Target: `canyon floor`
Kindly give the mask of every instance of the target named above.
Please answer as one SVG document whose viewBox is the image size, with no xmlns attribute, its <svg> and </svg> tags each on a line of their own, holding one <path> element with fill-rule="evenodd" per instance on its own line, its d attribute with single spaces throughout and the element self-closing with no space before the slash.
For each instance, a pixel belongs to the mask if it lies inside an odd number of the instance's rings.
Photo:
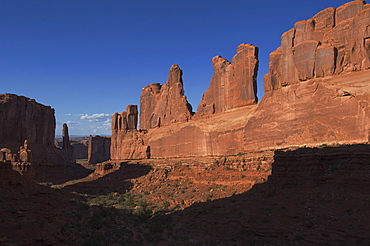
<svg viewBox="0 0 370 246">
<path fill-rule="evenodd" d="M 292 150 L 243 153 L 232 156 L 137 160 L 123 160 L 117 163 L 106 163 L 90 166 L 77 164 L 63 167 L 35 167 L 35 177 L 31 180 L 11 170 L 1 171 L 0 202 L 0 245 L 370 245 L 370 166 L 368 145 L 354 145 L 333 147 L 307 148 Z"/>
</svg>

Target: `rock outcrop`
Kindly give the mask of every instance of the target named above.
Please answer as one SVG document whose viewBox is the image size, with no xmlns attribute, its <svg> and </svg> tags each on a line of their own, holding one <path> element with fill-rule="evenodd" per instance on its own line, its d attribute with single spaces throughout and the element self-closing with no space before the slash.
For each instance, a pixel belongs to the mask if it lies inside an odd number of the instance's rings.
<svg viewBox="0 0 370 246">
<path fill-rule="evenodd" d="M 156 83 L 146 86 L 143 90 L 140 97 L 140 129 L 148 129 L 165 126 L 177 122 L 185 122 L 191 119 L 192 113 L 192 108 L 184 95 L 182 76 L 182 71 L 178 65 L 171 65 L 167 82 L 163 85 Z"/>
<path fill-rule="evenodd" d="M 320 12 L 310 19 L 297 22 L 292 29 L 284 33 L 281 37 L 281 46 L 275 51 L 270 54 L 269 72 L 265 77 L 265 92 L 278 89 L 288 85 L 311 79 L 363 70 L 370 68 L 370 31 L 369 27 L 370 17 L 370 5 L 362 1 L 353 1 L 336 8 L 330 7 Z"/>
<path fill-rule="evenodd" d="M 73 153 L 73 148 L 66 151 L 54 148 L 54 141 L 56 121 L 54 115 L 54 109 L 48 106 L 45 106 L 32 99 L 12 94 L 0 94 L 0 149 L 5 151 L 12 162 L 19 162 L 19 160 L 32 160 L 31 162 L 35 164 L 62 164 L 68 162 L 74 162 Z"/>
<path fill-rule="evenodd" d="M 104 137 L 96 135 L 97 136 L 91 136 L 91 134 L 89 138 L 88 149 L 88 162 L 92 164 L 94 164 L 106 161 L 110 159 L 110 152 L 111 138 L 109 137 Z"/>
<path fill-rule="evenodd" d="M 157 83 L 145 88 L 142 95 L 141 108 L 144 126 L 149 119 L 155 119 L 148 128 L 148 132 L 139 136 L 133 135 L 131 139 L 140 140 L 140 146 L 150 147 L 150 157 L 157 158 L 194 156 L 227 155 L 265 150 L 296 148 L 302 146 L 313 147 L 322 145 L 368 143 L 370 127 L 370 111 L 368 106 L 370 99 L 370 63 L 369 59 L 370 32 L 370 6 L 362 1 L 354 1 L 337 8 L 328 8 L 318 13 L 311 19 L 297 22 L 294 28 L 283 34 L 281 46 L 270 55 L 269 73 L 265 77 L 265 95 L 257 105 L 255 81 L 258 62 L 257 57 L 257 47 L 245 44 L 240 45 L 232 63 L 218 56 L 212 59 L 215 70 L 210 87 L 204 95 L 196 113 L 192 119 L 178 124 L 162 124 L 162 118 L 172 112 L 167 107 L 162 107 L 161 114 L 148 114 L 147 108 L 152 113 L 158 105 L 159 99 L 151 101 L 147 98 L 158 98 L 163 88 Z M 117 153 L 127 145 L 115 144 Z M 124 141 L 129 141 L 127 134 Z M 144 96 L 147 92 L 152 96 Z M 166 104 L 168 100 L 161 102 Z"/>
<path fill-rule="evenodd" d="M 138 114 L 137 105 L 128 105 L 125 111 L 120 114 L 114 113 L 112 117 L 112 133 L 111 140 L 110 157 L 112 160 L 129 159 L 135 159 L 148 158 L 150 155 L 150 148 L 144 144 L 143 137 L 146 131 L 139 130 L 138 132 L 137 128 Z"/>
<path fill-rule="evenodd" d="M 237 49 L 237 53 L 233 58 L 231 64 L 227 59 L 217 56 L 212 59 L 212 64 L 214 68 L 214 75 L 210 82 L 210 86 L 202 97 L 202 100 L 198 106 L 196 116 L 208 115 L 223 112 L 231 109 L 254 104 L 257 102 L 257 87 L 256 82 L 258 66 L 258 48 L 250 44 L 240 44 Z"/>
<path fill-rule="evenodd" d="M 0 94 L 0 143 L 4 143 L 8 142 L 17 144 L 16 148 L 24 144 L 24 140 L 28 140 L 28 144 L 34 144 L 51 147 L 54 143 L 55 124 L 54 110 L 50 107 L 37 103 L 35 100 L 24 97 L 11 94 Z"/>
<path fill-rule="evenodd" d="M 63 126 L 62 132 L 63 144 L 62 148 L 65 149 L 71 148 L 71 142 L 70 144 L 69 134 L 68 127 L 66 123 L 64 123 Z"/>
</svg>

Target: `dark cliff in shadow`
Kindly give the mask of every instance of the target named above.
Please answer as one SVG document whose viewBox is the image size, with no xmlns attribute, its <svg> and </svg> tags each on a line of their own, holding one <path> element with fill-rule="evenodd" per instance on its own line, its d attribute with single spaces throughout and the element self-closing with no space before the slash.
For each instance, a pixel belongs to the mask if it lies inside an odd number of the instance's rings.
<svg viewBox="0 0 370 246">
<path fill-rule="evenodd" d="M 256 185 L 250 190 L 242 194 L 205 203 L 198 203 L 172 215 L 174 223 L 173 230 L 180 242 L 204 245 L 369 245 L 370 237 L 368 233 L 370 229 L 370 145 L 353 145 L 349 146 L 314 148 L 304 148 L 291 151 L 276 151 L 271 175 L 266 183 Z"/>
</svg>

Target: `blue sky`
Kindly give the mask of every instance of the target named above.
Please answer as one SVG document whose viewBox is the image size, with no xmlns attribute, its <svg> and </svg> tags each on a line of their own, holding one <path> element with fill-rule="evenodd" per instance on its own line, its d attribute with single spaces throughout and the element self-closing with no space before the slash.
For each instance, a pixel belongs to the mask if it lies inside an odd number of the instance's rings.
<svg viewBox="0 0 370 246">
<path fill-rule="evenodd" d="M 230 60 L 236 51 L 236 47 L 242 43 L 250 43 L 259 47 L 258 98 L 263 97 L 263 76 L 267 73 L 268 55 L 280 45 L 280 37 L 282 33 L 292 28 L 295 22 L 309 18 L 327 7 L 338 7 L 348 1 L 320 0 L 303 1 L 299 0 L 274 1 L 224 0 L 131 0 L 0 0 L 0 93 L 12 93 L 29 97 L 43 104 L 53 107 L 56 111 L 57 125 L 56 134 L 61 135 L 61 125 L 66 122 L 71 135 L 110 134 L 110 121 L 112 113 L 124 111 L 127 104 L 139 104 L 141 90 L 145 85 L 157 82 L 166 83 L 169 67 L 178 63 L 183 72 L 185 94 L 195 110 L 209 84 L 213 71 L 211 63 L 212 57 L 219 55 Z"/>
</svg>

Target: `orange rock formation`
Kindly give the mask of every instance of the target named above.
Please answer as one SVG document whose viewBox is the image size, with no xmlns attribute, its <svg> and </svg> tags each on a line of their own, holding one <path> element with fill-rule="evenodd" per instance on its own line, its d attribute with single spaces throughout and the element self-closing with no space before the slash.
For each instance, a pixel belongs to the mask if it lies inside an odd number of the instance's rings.
<svg viewBox="0 0 370 246">
<path fill-rule="evenodd" d="M 237 49 L 237 54 L 232 58 L 232 63 L 218 55 L 211 60 L 214 68 L 214 75 L 210 83 L 210 86 L 202 98 L 202 100 L 198 106 L 196 116 L 206 115 L 223 112 L 231 109 L 253 104 L 257 103 L 257 90 L 256 81 L 258 66 L 258 48 L 250 44 L 241 44 Z"/>
<path fill-rule="evenodd" d="M 186 156 L 224 155 L 263 150 L 302 146 L 317 146 L 322 144 L 367 143 L 370 126 L 369 118 L 370 78 L 370 33 L 368 28 L 370 21 L 370 5 L 362 1 L 353 1 L 337 8 L 328 8 L 318 13 L 312 19 L 297 22 L 292 29 L 283 34 L 281 38 L 281 47 L 270 54 L 269 72 L 265 77 L 265 95 L 257 105 L 255 80 L 258 62 L 257 57 L 257 50 L 255 46 L 243 44 L 239 46 L 232 63 L 218 56 L 212 59 L 215 71 L 209 88 L 203 98 L 194 117 L 189 121 L 189 115 L 180 120 L 178 111 L 169 108 L 167 97 L 159 97 L 162 89 L 158 83 L 145 87 L 142 95 L 140 124 L 147 132 L 134 131 L 129 142 L 138 141 L 150 151 L 150 156 L 156 158 Z M 111 140 L 117 151 L 136 152 L 132 144 L 127 145 Z M 169 101 L 174 105 L 178 105 L 185 96 Z M 123 159 L 128 156 L 117 154 L 111 159 Z M 182 91 L 182 81 L 177 78 L 179 90 Z M 175 117 L 171 117 L 166 121 L 162 120 L 176 112 Z M 151 96 L 146 96 L 149 91 Z"/>
<path fill-rule="evenodd" d="M 148 85 L 144 88 L 140 98 L 140 129 L 147 129 L 165 126 L 175 122 L 186 122 L 192 117 L 192 108 L 184 95 L 182 76 L 182 71 L 178 65 L 171 65 L 167 82 L 163 85 L 156 83 Z"/>
</svg>

